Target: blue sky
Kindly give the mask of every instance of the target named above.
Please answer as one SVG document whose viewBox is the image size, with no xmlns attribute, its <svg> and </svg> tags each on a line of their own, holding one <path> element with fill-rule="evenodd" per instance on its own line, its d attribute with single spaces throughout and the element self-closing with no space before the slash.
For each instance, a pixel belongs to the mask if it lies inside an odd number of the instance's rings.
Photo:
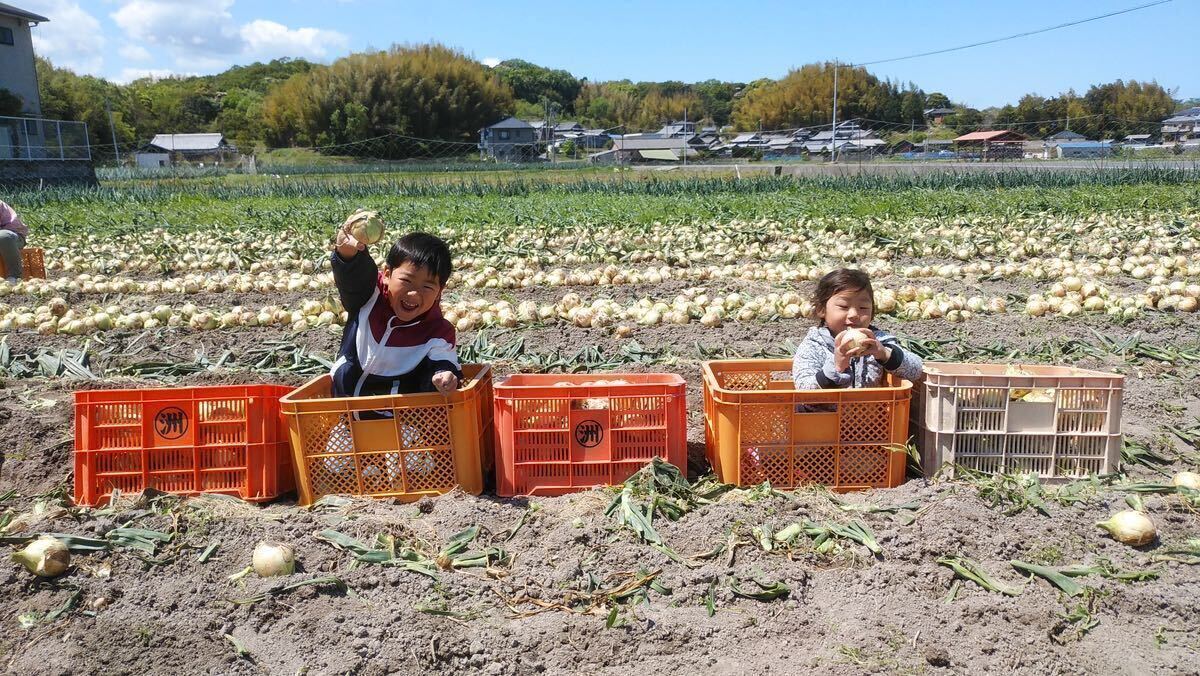
<svg viewBox="0 0 1200 676">
<path fill-rule="evenodd" d="M 236 65 L 288 55 L 327 63 L 350 52 L 436 39 L 485 61 L 521 58 L 595 80 L 619 79 L 695 81 L 710 78 L 738 81 L 783 76 L 790 68 L 820 60 L 871 61 L 993 38 L 1144 4 L 1147 0 L 1089 0 L 980 2 L 867 0 L 855 3 L 741 1 L 641 2 L 617 0 L 597 6 L 572 3 L 373 0 L 7 0 L 12 4 L 46 15 L 52 21 L 34 28 L 37 51 L 57 64 L 122 82 L 142 75 L 207 74 Z M 1200 0 L 1175 0 L 1171 3 L 1049 33 L 953 53 L 870 66 L 875 75 L 918 84 L 928 92 L 942 91 L 955 100 L 980 108 L 1014 101 L 1025 92 L 1049 95 L 1116 79 L 1155 80 L 1182 98 L 1200 97 L 1200 66 L 1195 34 L 1200 25 Z"/>
</svg>

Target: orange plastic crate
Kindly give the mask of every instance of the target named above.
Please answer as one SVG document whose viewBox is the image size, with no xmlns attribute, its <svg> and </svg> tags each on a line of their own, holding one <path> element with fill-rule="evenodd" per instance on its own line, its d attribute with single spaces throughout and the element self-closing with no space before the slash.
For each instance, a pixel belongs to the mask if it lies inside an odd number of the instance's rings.
<svg viewBox="0 0 1200 676">
<path fill-rule="evenodd" d="M 40 248 L 34 248 L 26 247 L 22 249 L 22 263 L 23 271 L 22 278 L 27 279 L 38 278 L 42 279 L 46 278 L 44 262 L 44 251 Z M 0 278 L 8 277 L 7 271 L 2 261 L 0 261 Z"/>
<path fill-rule="evenodd" d="M 599 375 L 518 374 L 497 383 L 495 397 L 497 433 L 497 493 L 502 496 L 527 495 L 555 495 L 621 483 L 657 455 L 686 472 L 686 382 L 675 374 L 607 374 Z M 581 383 L 620 380 L 628 384 L 594 385 L 586 386 Z"/>
<path fill-rule="evenodd" d="M 306 505 L 327 494 L 346 494 L 414 501 L 426 495 L 442 494 L 458 486 L 475 495 L 482 493 L 484 464 L 490 461 L 493 439 L 491 397 L 491 371 L 487 365 L 463 365 L 465 383 L 450 396 L 435 393 L 331 398 L 331 379 L 327 374 L 314 379 L 280 399 L 281 410 L 289 425 L 293 459 L 297 470 L 299 503 Z M 364 419 L 361 413 L 382 413 L 388 417 Z"/>
<path fill-rule="evenodd" d="M 777 488 L 792 488 L 807 484 L 822 484 L 839 491 L 899 486 L 904 480 L 912 383 L 888 375 L 885 387 L 811 390 L 796 390 L 790 378 L 791 360 L 727 360 L 702 363 L 707 457 L 721 481 L 745 487 L 767 481 Z"/>
<path fill-rule="evenodd" d="M 268 501 L 295 488 L 286 430 L 279 412 L 279 399 L 292 388 L 276 385 L 248 385 L 126 390 L 79 391 L 75 393 L 75 503 L 92 507 L 106 501 L 115 489 L 123 493 L 137 493 L 147 488 L 185 495 L 216 493 L 236 496 L 249 501 Z"/>
</svg>

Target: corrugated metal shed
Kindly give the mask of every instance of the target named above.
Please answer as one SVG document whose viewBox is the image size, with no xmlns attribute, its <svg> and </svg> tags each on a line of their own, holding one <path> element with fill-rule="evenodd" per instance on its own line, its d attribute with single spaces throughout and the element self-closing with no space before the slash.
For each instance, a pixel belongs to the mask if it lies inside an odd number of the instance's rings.
<svg viewBox="0 0 1200 676">
<path fill-rule="evenodd" d="M 761 137 L 758 133 L 740 133 L 729 143 L 734 144 L 753 143 L 759 141 Z"/>
<path fill-rule="evenodd" d="M 675 161 L 679 161 L 680 158 L 673 152 L 669 150 L 648 149 L 638 151 L 641 158 L 647 160 Z"/>
<path fill-rule="evenodd" d="M 955 142 L 969 142 L 973 141 L 990 142 L 1009 142 L 1024 141 L 1028 138 L 1020 133 L 1009 130 L 990 130 L 988 131 L 978 131 L 965 134 L 954 139 Z"/>
<path fill-rule="evenodd" d="M 664 149 L 668 150 L 685 148 L 687 144 L 685 139 L 679 138 L 639 137 L 613 138 L 613 148 L 617 150 L 643 150 Z"/>
<path fill-rule="evenodd" d="M 171 152 L 184 151 L 217 151 L 224 145 L 224 136 L 220 133 L 190 133 L 188 134 L 155 134 L 149 145 Z"/>
</svg>

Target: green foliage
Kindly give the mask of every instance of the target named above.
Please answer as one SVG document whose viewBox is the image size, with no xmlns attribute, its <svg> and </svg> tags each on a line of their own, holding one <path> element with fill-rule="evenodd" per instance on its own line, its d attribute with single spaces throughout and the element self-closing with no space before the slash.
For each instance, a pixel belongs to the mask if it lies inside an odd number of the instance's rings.
<svg viewBox="0 0 1200 676">
<path fill-rule="evenodd" d="M 337 145 L 393 133 L 429 139 L 473 141 L 478 129 L 514 112 L 523 119 L 544 118 L 548 106 L 558 118 L 569 116 L 590 127 L 650 130 L 682 117 L 717 126 L 732 124 L 741 129 L 782 128 L 827 124 L 832 116 L 833 65 L 808 63 L 779 80 L 764 78 L 745 84 L 711 79 L 700 82 L 589 82 L 568 72 L 512 58 L 490 69 L 454 49 L 432 44 L 349 55 L 328 67 L 289 58 L 237 66 L 214 76 L 145 78 L 121 85 L 56 67 L 39 57 L 37 67 L 45 117 L 87 122 L 92 143 L 103 147 L 115 137 L 122 146 L 146 141 L 155 133 L 220 132 L 240 147 Z M 1014 125 L 1030 136 L 1044 137 L 1064 129 L 1069 116 L 1071 129 L 1091 138 L 1117 138 L 1130 133 L 1157 131 L 1157 122 L 1188 102 L 1178 103 L 1157 82 L 1119 81 L 1092 86 L 1082 97 L 1071 90 L 1051 99 L 1029 93 L 1014 104 L 982 112 L 954 103 L 943 92 L 924 93 L 916 84 L 885 82 L 862 68 L 839 68 L 839 117 L 924 126 L 924 109 L 953 106 L 959 112 L 946 118 L 944 126 L 952 135 L 985 126 Z M 404 148 L 372 148 L 379 158 L 403 158 L 420 150 L 408 143 Z M 16 112 L 19 100 L 0 91 L 0 114 Z M 110 127 L 104 101 L 111 102 L 114 129 Z"/>
<path fill-rule="evenodd" d="M 104 146 L 111 143 L 113 136 L 105 109 L 106 98 L 111 106 L 117 142 L 124 145 L 148 141 L 155 133 L 222 132 L 238 146 L 251 146 L 262 139 L 264 134 L 262 105 L 265 92 L 294 74 L 309 72 L 315 65 L 303 60 L 286 58 L 234 67 L 217 75 L 196 77 L 142 78 L 125 85 L 118 85 L 99 78 L 78 75 L 69 70 L 55 67 L 47 60 L 38 58 L 36 63 L 44 116 L 51 118 L 88 122 L 91 144 Z"/>
<path fill-rule="evenodd" d="M 653 224 L 701 223 L 732 218 L 798 221 L 817 217 L 882 218 L 994 216 L 1036 213 L 1073 214 L 1097 212 L 1180 212 L 1193 210 L 1200 199 L 1200 177 L 1195 170 L 1142 168 L 1129 170 L 1002 172 L 991 174 L 914 174 L 813 177 L 800 180 L 790 177 L 701 177 L 621 180 L 578 170 L 524 174 L 533 178 L 485 179 L 478 177 L 432 179 L 361 176 L 281 181 L 266 178 L 233 186 L 202 181 L 159 184 L 132 183 L 113 188 L 90 189 L 59 187 L 13 194 L 11 202 L 22 204 L 22 216 L 49 232 L 70 232 L 75 228 L 127 230 L 150 222 L 174 229 L 242 227 L 248 222 L 281 228 L 301 223 L 338 223 L 348 211 L 366 202 L 383 211 L 386 220 L 405 223 L 412 228 L 471 227 L 492 223 L 533 223 L 557 228 L 600 223 L 628 223 L 631 227 L 662 228 Z M 1164 362 L 1163 354 L 1145 357 Z M 941 360 L 960 361 L 948 353 Z"/>
<path fill-rule="evenodd" d="M 742 88 L 741 84 L 709 80 L 691 85 L 678 81 L 634 83 L 628 80 L 598 83 L 585 83 L 574 103 L 575 114 L 588 126 L 610 128 L 622 125 L 626 131 L 651 130 L 671 121 L 683 119 L 686 111 L 687 118 L 717 125 L 727 124 L 736 94 Z"/>
<path fill-rule="evenodd" d="M 1168 92 L 1155 82 L 1117 81 L 1092 86 L 1082 97 L 1071 90 L 1050 99 L 1030 93 L 1022 97 L 1015 106 L 1007 104 L 996 111 L 993 122 L 998 125 L 1020 125 L 1021 130 L 1030 136 L 1044 137 L 1066 129 L 1068 117 L 1070 130 L 1092 139 L 1109 138 L 1121 138 L 1128 134 L 1157 131 L 1158 121 L 1170 115 L 1175 108 L 1175 103 Z"/>
<path fill-rule="evenodd" d="M 733 108 L 733 123 L 740 129 L 775 129 L 827 124 L 832 120 L 832 102 L 834 71 L 832 63 L 806 65 L 790 72 L 780 80 L 754 85 L 738 98 Z M 908 93 L 907 114 L 914 115 L 924 101 L 924 96 L 915 86 L 903 92 L 896 84 L 880 80 L 864 68 L 841 66 L 838 70 L 838 114 L 840 119 L 861 118 L 891 122 L 916 121 L 916 117 L 902 118 L 906 107 L 904 96 Z"/>
<path fill-rule="evenodd" d="M 511 87 L 514 98 L 530 103 L 541 104 L 545 99 L 559 105 L 569 115 L 574 113 L 574 103 L 582 87 L 582 82 L 566 70 L 546 68 L 520 59 L 510 59 L 502 62 L 492 69 L 508 87 Z"/>
<path fill-rule="evenodd" d="M 267 144 L 279 146 L 343 144 L 395 133 L 420 138 L 468 141 L 477 137 L 478 130 L 513 111 L 512 92 L 479 63 L 455 50 L 436 44 L 349 55 L 326 67 L 293 77 L 268 94 L 263 104 Z M 380 149 L 382 157 L 399 157 L 404 150 L 402 146 Z"/>
</svg>

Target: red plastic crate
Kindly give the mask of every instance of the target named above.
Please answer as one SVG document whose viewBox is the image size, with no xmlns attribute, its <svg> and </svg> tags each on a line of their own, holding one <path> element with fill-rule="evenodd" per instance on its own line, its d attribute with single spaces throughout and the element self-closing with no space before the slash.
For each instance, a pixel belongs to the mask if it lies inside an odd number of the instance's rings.
<svg viewBox="0 0 1200 676">
<path fill-rule="evenodd" d="M 497 382 L 494 387 L 495 417 L 498 437 L 496 461 L 497 493 L 502 496 L 529 495 L 558 495 L 622 482 L 657 455 L 686 471 L 686 382 L 676 374 L 612 374 L 593 375 L 518 374 Z M 583 384 L 624 380 L 624 384 Z"/>
<path fill-rule="evenodd" d="M 293 489 L 295 482 L 287 426 L 279 412 L 279 399 L 293 388 L 276 385 L 241 385 L 151 389 L 79 391 L 75 393 L 75 503 L 91 507 L 106 501 L 115 489 L 128 494 L 150 488 L 182 495 L 217 493 L 231 495 L 250 501 L 268 501 Z"/>
</svg>

